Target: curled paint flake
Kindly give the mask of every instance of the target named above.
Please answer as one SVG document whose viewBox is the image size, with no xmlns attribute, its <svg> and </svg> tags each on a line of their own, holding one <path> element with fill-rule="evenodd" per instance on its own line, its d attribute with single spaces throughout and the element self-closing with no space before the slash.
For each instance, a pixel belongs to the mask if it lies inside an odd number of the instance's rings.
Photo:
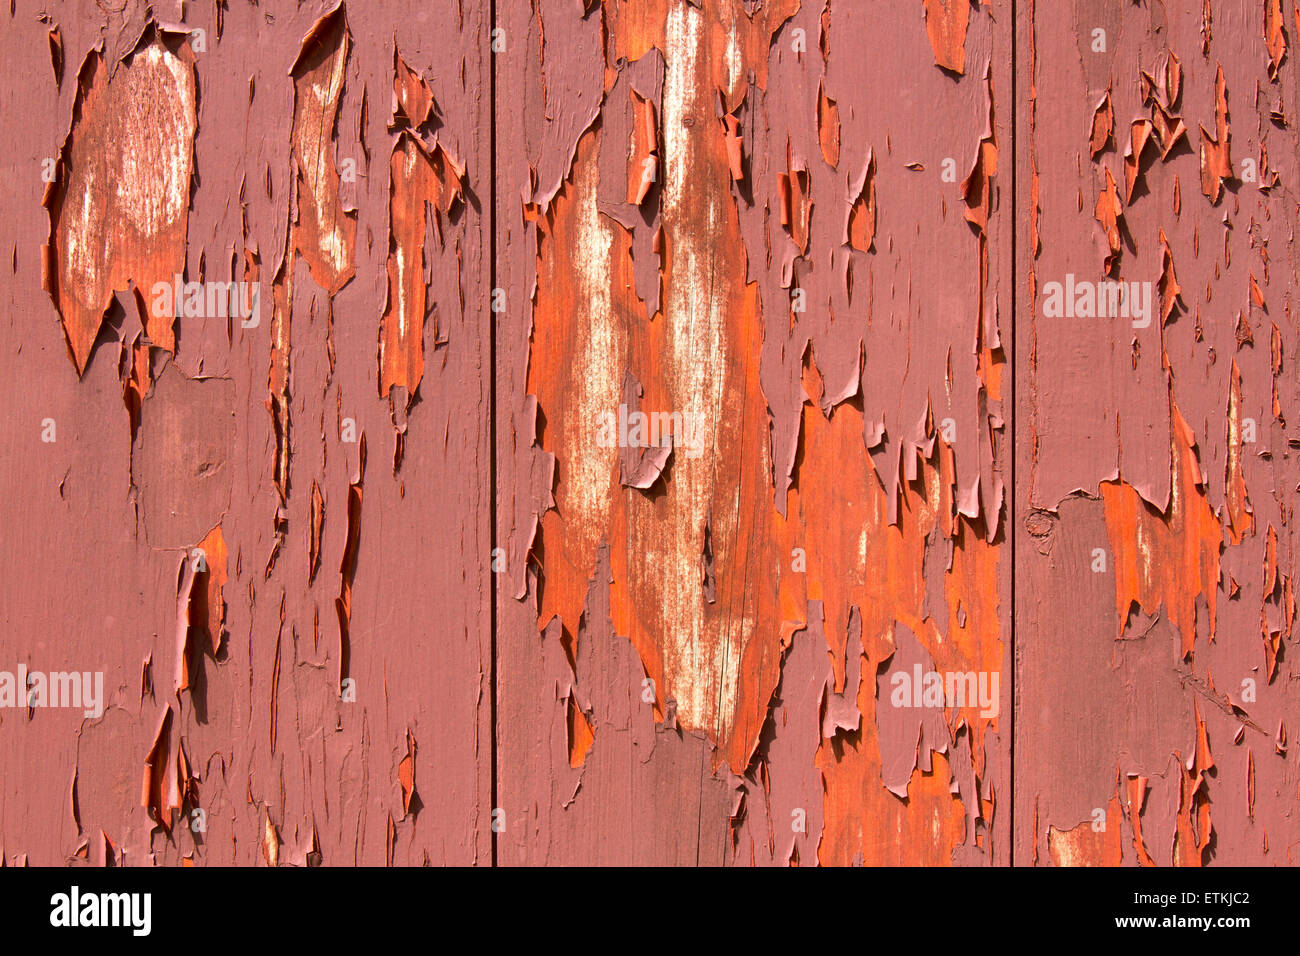
<svg viewBox="0 0 1300 956">
<path fill-rule="evenodd" d="M 1181 299 L 1181 289 L 1175 273 L 1172 253 L 1163 230 L 1160 230 L 1159 236 L 1162 248 L 1162 269 L 1161 276 L 1158 282 L 1158 290 L 1160 294 L 1161 316 L 1161 325 L 1166 324 L 1176 308 L 1185 308 Z"/>
<path fill-rule="evenodd" d="M 145 758 L 141 797 L 141 805 L 149 810 L 152 817 L 159 826 L 170 833 L 172 825 L 172 811 L 182 806 L 182 792 L 177 773 L 178 765 L 173 756 L 172 728 L 174 721 L 172 706 L 168 704 L 164 708 L 157 727 L 152 744 Z"/>
<path fill-rule="evenodd" d="M 823 157 L 832 168 L 838 167 L 840 152 L 840 117 L 837 102 L 826 95 L 824 81 L 818 87 L 818 134 Z"/>
<path fill-rule="evenodd" d="M 683 436 L 676 436 L 670 431 L 651 424 L 662 420 L 659 415 L 642 413 L 640 404 L 643 388 L 629 371 L 624 377 L 620 418 L 625 414 L 629 424 L 625 432 L 623 420 L 618 422 L 620 457 L 620 485 L 648 491 L 659 480 L 673 451 L 674 439 L 680 441 Z"/>
<path fill-rule="evenodd" d="M 726 114 L 721 118 L 729 167 L 733 181 L 738 183 L 744 180 L 742 141 L 739 121 L 734 115 Z"/>
<path fill-rule="evenodd" d="M 321 538 L 323 530 L 324 510 L 324 500 L 317 481 L 313 478 L 311 496 L 311 508 L 308 533 L 308 584 L 312 583 L 319 568 Z"/>
<path fill-rule="evenodd" d="M 660 162 L 657 127 L 654 102 L 632 89 L 630 93 L 633 104 L 634 118 L 628 172 L 627 202 L 640 207 L 644 203 L 653 186 L 660 178 Z"/>
<path fill-rule="evenodd" d="M 1095 208 L 1095 218 L 1102 225 L 1110 251 L 1104 260 L 1104 272 L 1111 275 L 1118 262 L 1122 246 L 1121 232 L 1119 223 L 1123 216 L 1123 211 L 1114 179 L 1108 168 L 1104 172 L 1106 185 L 1098 196 Z"/>
<path fill-rule="evenodd" d="M 1234 358 L 1232 365 L 1228 406 L 1228 423 L 1226 476 L 1228 520 L 1227 528 L 1232 544 L 1239 544 L 1246 534 L 1253 532 L 1254 518 L 1245 481 L 1243 464 L 1244 446 L 1242 436 L 1241 389 L 1241 373 Z M 1266 596 L 1274 589 L 1266 576 L 1264 592 Z"/>
<path fill-rule="evenodd" d="M 432 92 L 422 77 L 409 67 L 398 51 L 394 48 L 394 94 L 392 111 L 394 128 L 405 128 L 418 129 L 426 124 L 434 115 L 435 104 Z"/>
<path fill-rule="evenodd" d="M 1160 147 L 1162 161 L 1167 160 L 1170 154 L 1178 142 L 1186 139 L 1187 129 L 1181 117 L 1173 116 L 1163 107 L 1155 103 L 1152 108 L 1152 121 L 1156 139 Z"/>
<path fill-rule="evenodd" d="M 1114 123 L 1114 115 L 1110 91 L 1108 90 L 1095 108 L 1090 139 L 1090 155 L 1094 160 L 1112 141 L 1112 135 Z"/>
<path fill-rule="evenodd" d="M 268 809 L 264 808 L 263 837 L 261 843 L 261 851 L 264 861 L 271 867 L 279 867 L 279 849 L 281 842 L 277 828 L 271 820 Z M 390 857 L 389 866 L 392 861 Z"/>
<path fill-rule="evenodd" d="M 395 386 L 405 388 L 408 408 L 424 375 L 424 328 L 429 309 L 429 273 L 436 253 L 444 248 L 444 221 L 462 194 L 464 172 L 460 165 L 438 144 L 430 150 L 409 130 L 400 133 L 390 159 L 390 250 L 387 262 L 388 292 L 378 338 L 379 396 L 390 395 Z M 434 339 L 439 333 L 434 311 Z"/>
<path fill-rule="evenodd" d="M 349 675 L 350 657 L 350 627 L 352 603 L 352 588 L 355 577 L 360 543 L 360 527 L 366 452 L 365 435 L 363 431 L 359 443 L 358 469 L 348 489 L 347 526 L 344 551 L 340 565 L 340 592 L 335 602 L 339 624 L 340 642 L 339 667 L 337 678 L 339 687 Z"/>
<path fill-rule="evenodd" d="M 406 752 L 398 766 L 398 778 L 402 793 L 403 814 L 411 814 L 413 801 L 418 809 L 419 804 L 416 792 L 416 761 L 417 745 L 413 733 L 408 729 L 406 733 Z"/>
<path fill-rule="evenodd" d="M 1217 204 L 1221 195 L 1224 182 L 1233 177 L 1230 153 L 1230 132 L 1228 118 L 1225 82 L 1221 65 L 1217 71 L 1215 86 L 1215 134 L 1211 134 L 1201 125 L 1201 139 L 1200 164 L 1202 192 L 1213 204 Z"/>
<path fill-rule="evenodd" d="M 60 27 L 56 25 L 48 30 L 48 35 L 52 65 L 57 87 L 61 87 L 63 73 L 64 55 L 62 38 Z"/>
<path fill-rule="evenodd" d="M 1279 68 L 1287 49 L 1287 44 L 1283 24 L 1283 18 L 1280 0 L 1265 0 L 1264 9 L 1263 34 L 1270 61 L 1269 66 L 1269 77 L 1271 81 L 1276 81 Z"/>
<path fill-rule="evenodd" d="M 780 207 L 780 221 L 802 256 L 807 253 L 809 238 L 809 223 L 812 209 L 810 175 L 804 159 L 787 147 L 787 172 L 779 173 Z"/>
<path fill-rule="evenodd" d="M 1141 160 L 1144 149 L 1151 140 L 1155 125 L 1149 120 L 1141 119 L 1131 123 L 1129 142 L 1124 153 L 1125 179 L 1125 203 L 1131 203 L 1136 186 L 1141 174 Z"/>
<path fill-rule="evenodd" d="M 994 106 L 991 67 L 985 73 L 985 92 L 987 103 L 987 120 L 971 170 L 961 184 L 962 197 L 967 208 L 964 212 L 965 219 L 972 224 L 981 235 L 985 232 L 992 209 L 992 178 L 996 176 L 998 152 L 995 137 Z"/>
<path fill-rule="evenodd" d="M 875 180 L 876 164 L 873 150 L 869 150 L 862 171 L 850 187 L 849 196 L 850 205 L 846 222 L 844 241 L 859 251 L 870 252 L 874 239 L 876 224 L 876 197 Z"/>
<path fill-rule="evenodd" d="M 925 15 L 927 34 L 938 66 L 960 76 L 964 73 L 965 57 L 964 47 L 970 14 L 970 0 L 924 0 Z"/>
</svg>

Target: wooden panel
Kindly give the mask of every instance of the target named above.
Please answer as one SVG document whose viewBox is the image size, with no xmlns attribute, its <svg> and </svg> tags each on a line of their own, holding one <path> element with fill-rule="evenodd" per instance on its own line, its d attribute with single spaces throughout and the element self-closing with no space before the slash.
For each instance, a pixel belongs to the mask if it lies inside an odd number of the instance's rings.
<svg viewBox="0 0 1300 956">
<path fill-rule="evenodd" d="M 8 864 L 239 864 L 1177 865 L 1294 863 L 1289 804 L 1300 784 L 1287 740 L 1295 602 L 1292 575 L 1295 323 L 1291 320 L 1296 11 L 1278 3 L 1138 4 L 848 0 L 564 0 L 179 5 L 171 22 L 144 5 L 13 2 L 0 41 L 10 82 L 0 93 L 4 164 L 0 395 L 7 404 L 0 586 L 0 859 Z"/>
<path fill-rule="evenodd" d="M 498 283 L 508 303 L 498 326 L 498 532 L 509 566 L 498 587 L 498 795 L 508 826 L 497 848 L 501 863 L 1005 863 L 1009 852 L 1009 552 L 1004 543 L 1008 416 L 1004 410 L 1011 220 L 997 160 L 1010 137 L 1009 9 L 937 4 L 909 22 L 886 3 L 540 2 L 501 9 L 504 50 L 498 57 Z M 972 696 L 947 709 L 918 707 L 927 676 L 971 677 Z"/>
<path fill-rule="evenodd" d="M 1294 864 L 1296 835 L 1289 808 L 1299 781 L 1286 736 L 1296 702 L 1287 651 L 1293 639 L 1293 545 L 1296 325 L 1291 313 L 1297 266 L 1291 240 L 1295 215 L 1297 81 L 1287 49 L 1298 24 L 1278 3 L 1208 2 L 1190 5 L 1031 4 L 1021 21 L 1018 177 L 1021 198 L 1018 453 L 1017 608 L 1016 863 Z M 1106 280 L 1124 284 L 1129 296 L 1090 310 L 1088 300 Z"/>
<path fill-rule="evenodd" d="M 490 70 L 487 11 L 444 3 L 387 3 L 358 10 L 321 3 L 182 5 L 183 23 L 155 22 L 146 4 L 20 4 L 0 15 L 7 76 L 1 120 L 9 188 L 0 199 L 5 227 L 3 397 L 7 404 L 0 593 L 5 632 L 2 670 L 102 672 L 102 715 L 85 718 L 81 709 L 0 709 L 0 846 L 9 863 L 258 864 L 489 863 L 491 858 L 490 385 Z M 232 281 L 252 292 L 237 316 L 207 293 Z M 170 294 L 177 273 L 201 295 Z"/>
</svg>

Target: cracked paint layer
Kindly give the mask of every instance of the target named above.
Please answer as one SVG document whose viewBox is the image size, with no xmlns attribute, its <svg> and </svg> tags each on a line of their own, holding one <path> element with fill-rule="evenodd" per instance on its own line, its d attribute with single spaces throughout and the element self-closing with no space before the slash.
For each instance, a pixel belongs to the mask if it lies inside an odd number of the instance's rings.
<svg viewBox="0 0 1300 956">
<path fill-rule="evenodd" d="M 174 315 L 159 315 L 144 305 L 155 297 L 155 282 L 170 286 L 185 262 L 196 118 L 195 57 L 187 41 L 148 25 L 139 42 L 120 62 L 110 62 L 101 50 L 89 50 L 80 68 L 71 130 L 56 159 L 44 202 L 50 214 L 50 240 L 45 249 L 45 285 L 61 315 L 68 351 L 78 373 L 83 373 L 115 292 L 135 288 L 145 331 L 154 346 L 169 352 L 175 349 Z"/>
<path fill-rule="evenodd" d="M 26 529 L 1 556 L 6 627 L 40 638 L 8 645 L 33 668 L 102 672 L 103 714 L 50 708 L 0 710 L 0 855 L 5 863 L 252 866 L 486 864 L 492 860 L 489 304 L 490 194 L 461 188 L 491 166 L 489 25 L 484 11 L 448 4 L 387 3 L 361 11 L 333 2 L 182 6 L 164 23 L 146 3 L 38 6 L 22 0 L 0 12 L 0 45 L 18 82 L 0 93 L 6 160 L 36 185 L 3 193 L 6 398 L 22 423 L 4 469 L 8 522 Z M 423 308 L 394 349 L 424 359 L 423 372 L 394 371 L 409 399 L 391 406 L 375 358 L 385 314 L 392 197 L 405 195 L 387 160 L 431 130 L 430 157 L 448 173 L 439 232 L 428 238 L 422 216 L 406 293 Z M 155 309 L 156 284 L 259 283 L 259 312 L 211 315 L 198 307 Z M 394 39 L 404 68 L 426 82 L 428 111 L 408 97 L 400 124 L 389 108 L 399 78 Z M 403 471 L 363 465 L 363 439 L 386 461 L 397 418 Z M 434 799 L 433 780 L 456 781 Z"/>
<path fill-rule="evenodd" d="M 1286 648 L 1293 639 L 1294 389 L 1286 371 L 1295 354 L 1292 293 L 1295 269 L 1289 230 L 1296 204 L 1275 187 L 1296 176 L 1295 96 L 1286 49 L 1289 27 L 1275 2 L 1240 8 L 1209 0 L 1195 9 L 1067 5 L 1068 30 L 1046 29 L 1040 4 L 1018 28 L 1032 68 L 1021 88 L 1018 174 L 1033 205 L 1022 242 L 1019 341 L 1017 591 L 1016 821 L 1032 807 L 1032 826 L 1015 832 L 1015 862 L 1063 865 L 1287 865 L 1298 859 L 1287 804 L 1300 782 L 1284 740 L 1292 702 Z M 1048 316 L 1042 306 L 1047 282 L 1099 280 L 1103 272 L 1153 302 L 1145 315 Z"/>
<path fill-rule="evenodd" d="M 498 786 L 506 818 L 528 823 L 497 841 L 500 863 L 579 863 L 612 858 L 561 837 L 597 812 L 601 794 L 634 788 L 633 830 L 656 826 L 664 803 L 688 796 L 704 812 L 722 792 L 726 816 L 646 857 L 629 832 L 624 859 L 722 859 L 732 864 L 999 863 L 1008 857 L 1006 717 L 965 708 L 926 714 L 935 739 L 922 750 L 908 721 L 880 720 L 876 678 L 904 632 L 940 666 L 999 673 L 1009 668 L 1009 562 L 1003 554 L 1005 440 L 1003 323 L 1009 311 L 1009 228 L 997 167 L 998 144 L 1011 138 L 996 97 L 1011 86 L 1000 50 L 1010 35 L 988 11 L 938 4 L 926 26 L 904 33 L 886 13 L 853 4 L 599 3 L 584 6 L 544 1 L 500 14 L 506 36 L 526 37 L 499 58 L 498 96 L 521 107 L 499 115 L 499 278 L 508 304 L 498 336 L 499 534 L 506 555 L 499 595 L 498 721 Z M 608 593 L 608 628 L 635 653 L 636 708 L 611 724 L 584 702 L 582 659 L 610 640 L 592 629 L 592 587 Z M 658 778 L 610 777 L 606 761 L 640 724 L 699 745 L 697 768 L 663 792 Z M 918 124 L 910 108 L 870 93 L 873 84 L 902 73 L 914 78 L 917 100 L 942 105 L 943 126 Z M 602 423 L 676 417 L 669 439 L 601 428 Z M 658 743 L 639 758 L 649 768 L 671 759 Z M 918 266 L 944 260 L 944 283 Z"/>
<path fill-rule="evenodd" d="M 103 672 L 103 711 L 0 708 L 0 863 L 123 865 L 1182 865 L 1295 863 L 1300 852 L 1289 808 L 1300 782 L 1289 740 L 1294 632 L 1295 276 L 1295 10 L 1276 0 L 1243 7 L 931 0 L 900 7 L 854 0 L 529 0 L 495 6 L 401 1 L 181 5 L 170 22 L 141 0 L 81 7 L 13 0 L 0 39 L 10 72 L 0 122 L 14 188 L 0 195 L 3 396 L 10 410 L 0 595 L 22 664 Z M 255 289 L 241 312 L 207 310 L 207 287 L 234 282 Z"/>
</svg>

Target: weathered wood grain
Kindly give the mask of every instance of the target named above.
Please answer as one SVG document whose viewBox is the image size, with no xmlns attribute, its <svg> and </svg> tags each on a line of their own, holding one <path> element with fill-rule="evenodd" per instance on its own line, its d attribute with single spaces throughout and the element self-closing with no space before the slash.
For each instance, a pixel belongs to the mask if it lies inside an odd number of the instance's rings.
<svg viewBox="0 0 1300 956">
<path fill-rule="evenodd" d="M 146 4 L 13 3 L 1 13 L 0 151 L 11 187 L 0 192 L 0 387 L 7 450 L 0 458 L 0 862 L 63 865 L 697 865 L 1180 865 L 1294 863 L 1293 630 L 1295 323 L 1296 10 L 1275 0 L 1210 0 L 1187 7 L 1024 0 L 584 0 Z M 27 706 L 8 673 L 102 673 L 95 706 Z"/>
<path fill-rule="evenodd" d="M 1286 739 L 1296 705 L 1288 653 L 1293 639 L 1292 528 L 1296 489 L 1294 369 L 1298 330 L 1291 311 L 1296 277 L 1297 75 L 1286 49 L 1300 24 L 1278 4 L 1211 1 L 1190 5 L 1029 4 L 1020 24 L 1019 182 L 1018 442 L 1016 863 L 1295 864 L 1296 833 L 1291 807 L 1299 781 Z M 1052 313 L 1049 283 L 1065 284 L 1071 274 L 1077 282 L 1121 281 L 1150 292 L 1151 313 L 1136 317 Z"/>
</svg>

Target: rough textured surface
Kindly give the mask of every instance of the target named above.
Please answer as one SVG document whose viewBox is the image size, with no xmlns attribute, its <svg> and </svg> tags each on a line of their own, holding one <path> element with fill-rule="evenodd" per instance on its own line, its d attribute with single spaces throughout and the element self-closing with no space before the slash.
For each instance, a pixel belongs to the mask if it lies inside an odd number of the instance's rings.
<svg viewBox="0 0 1300 956">
<path fill-rule="evenodd" d="M 657 828 L 685 793 L 698 810 L 688 853 L 702 863 L 724 858 L 739 863 L 1005 862 L 1010 857 L 1007 719 L 957 707 L 927 718 L 934 739 L 918 740 L 914 718 L 878 723 L 874 674 L 908 641 L 922 644 L 943 670 L 1008 671 L 1010 553 L 1003 543 L 1008 433 L 1002 411 L 1012 221 L 997 193 L 997 143 L 1010 141 L 1009 110 L 996 111 L 997 95 L 1009 97 L 1009 22 L 983 7 L 929 35 L 919 16 L 908 31 L 888 4 L 542 2 L 500 12 L 510 45 L 497 62 L 500 99 L 520 107 L 499 113 L 498 281 L 510 305 L 498 327 L 499 535 L 510 567 L 499 599 L 498 797 L 508 817 L 525 819 L 497 841 L 500 862 L 585 862 L 594 856 L 563 834 L 596 815 L 611 788 L 632 805 L 631 829 Z M 641 712 L 627 717 L 584 706 L 582 660 L 611 640 L 590 616 L 592 588 L 608 591 L 609 625 L 638 652 Z M 654 768 L 681 760 L 664 738 L 704 743 L 692 771 L 672 775 L 616 773 L 603 754 L 625 752 L 639 720 L 653 721 L 655 746 L 635 745 L 635 760 Z M 600 440 L 599 426 L 623 404 L 631 415 L 679 415 L 665 460 L 664 436 L 625 434 L 625 448 Z M 965 76 L 934 67 L 932 42 L 949 66 L 964 52 Z M 708 816 L 720 790 L 732 794 L 728 820 Z M 568 767 L 554 748 L 560 728 L 567 730 Z M 676 843 L 644 859 L 681 859 Z M 943 123 L 916 123 L 918 109 L 943 115 Z M 557 800 L 557 775 L 576 775 Z M 930 270 L 937 259 L 948 265 L 942 282 Z"/>
<path fill-rule="evenodd" d="M 1294 195 L 1300 13 L 1274 0 L 1167 5 L 1013 0 L 563 0 L 81 4 L 14 1 L 1 10 L 0 136 L 11 188 L 0 194 L 0 395 L 8 405 L 0 561 L 1 669 L 103 672 L 103 712 L 6 704 L 0 673 L 0 862 L 105 865 L 732 864 L 736 865 L 1300 863 L 1291 752 L 1295 450 Z"/>
<path fill-rule="evenodd" d="M 1294 222 L 1296 218 L 1298 75 L 1286 50 L 1300 27 L 1289 5 L 1209 1 L 1186 5 L 1072 3 L 1061 9 L 1029 4 L 1017 38 L 1027 69 L 1019 81 L 1019 235 L 1018 416 L 1016 850 L 1017 863 L 1294 864 L 1300 861 L 1300 839 L 1293 810 L 1300 774 L 1285 741 L 1297 704 L 1292 668 L 1297 422 Z M 1047 283 L 1104 278 L 1113 280 L 1150 283 L 1153 308 L 1147 324 L 1122 318 L 1047 315 Z"/>
<path fill-rule="evenodd" d="M 491 66 L 486 11 L 477 5 L 384 3 L 360 11 L 319 3 L 221 4 L 15 4 L 0 11 L 0 41 L 11 77 L 0 118 L 9 188 L 0 199 L 4 230 L 4 396 L 12 411 L 3 463 L 6 539 L 0 569 L 6 665 L 104 671 L 105 711 L 98 720 L 58 709 L 0 710 L 0 846 L 7 861 L 145 864 L 490 863 L 492 850 L 489 292 Z M 258 281 L 262 298 L 254 315 L 154 314 L 153 284 Z M 394 121 L 398 55 L 436 102 L 436 122 Z M 464 170 L 464 195 L 428 179 L 452 167 Z M 379 348 L 391 296 L 405 325 Z M 389 160 L 413 159 L 409 178 L 392 181 Z M 63 68 L 52 62 L 48 32 L 58 26 Z M 59 164 L 48 188 L 41 178 L 47 156 Z M 388 262 L 404 255 L 402 266 L 390 291 Z M 389 385 L 407 390 L 390 404 Z"/>
</svg>

